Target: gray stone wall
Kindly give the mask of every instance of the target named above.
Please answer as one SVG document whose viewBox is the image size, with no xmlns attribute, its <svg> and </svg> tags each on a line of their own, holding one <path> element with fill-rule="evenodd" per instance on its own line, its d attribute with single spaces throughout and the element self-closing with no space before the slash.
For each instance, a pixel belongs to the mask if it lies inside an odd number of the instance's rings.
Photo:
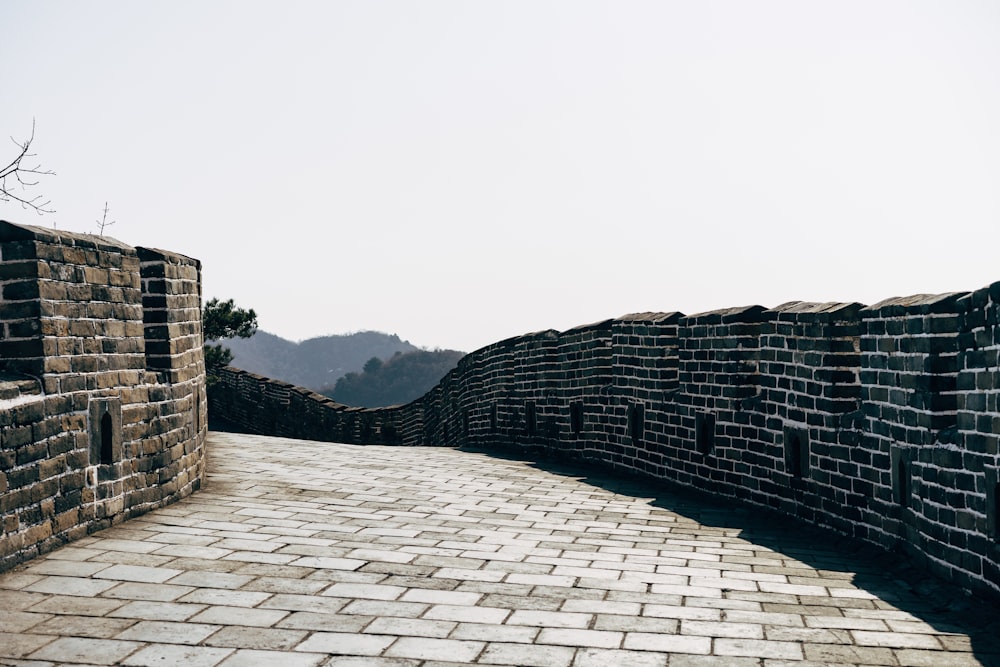
<svg viewBox="0 0 1000 667">
<path fill-rule="evenodd" d="M 561 332 L 545 331 L 503 341 L 469 354 L 431 393 L 406 406 L 368 410 L 351 409 L 302 390 L 229 368 L 211 399 L 212 407 L 250 431 L 342 442 L 509 448 L 581 459 L 773 509 L 909 555 L 928 568 L 970 590 L 1000 595 L 1000 282 L 976 292 L 891 299 L 869 307 L 854 303 L 788 303 L 769 310 L 756 305 L 688 316 L 646 312 Z"/>
<path fill-rule="evenodd" d="M 200 323 L 200 265 L 196 260 L 161 251 L 133 248 L 109 238 L 61 232 L 0 221 L 0 511 L 3 517 L 0 557 L 0 572 L 63 543 L 187 495 L 199 487 L 203 475 L 207 409 Z"/>
</svg>

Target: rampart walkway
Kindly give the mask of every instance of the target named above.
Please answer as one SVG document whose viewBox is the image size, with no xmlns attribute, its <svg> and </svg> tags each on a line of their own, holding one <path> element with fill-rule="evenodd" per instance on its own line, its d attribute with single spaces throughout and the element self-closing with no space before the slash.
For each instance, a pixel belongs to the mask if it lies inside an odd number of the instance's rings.
<svg viewBox="0 0 1000 667">
<path fill-rule="evenodd" d="M 204 490 L 181 502 L 71 544 L 0 577 L 0 664 L 242 665 L 448 665 L 637 666 L 978 665 L 1000 664 L 994 609 L 963 602 L 940 586 L 801 525 L 713 505 L 627 480 L 589 477 L 518 461 L 441 448 L 363 447 L 215 433 L 210 436 L 210 479 Z"/>
</svg>

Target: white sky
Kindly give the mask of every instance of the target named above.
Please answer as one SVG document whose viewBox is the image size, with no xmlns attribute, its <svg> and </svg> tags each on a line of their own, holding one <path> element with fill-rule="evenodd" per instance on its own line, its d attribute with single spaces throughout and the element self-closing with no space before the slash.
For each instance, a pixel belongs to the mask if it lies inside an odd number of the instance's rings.
<svg viewBox="0 0 1000 667">
<path fill-rule="evenodd" d="M 106 200 L 116 223 L 107 233 L 128 243 L 170 249 L 203 260 L 205 293 L 257 309 L 262 328 L 290 339 L 367 329 L 388 331 L 421 346 L 474 349 L 509 336 L 546 328 L 562 329 L 635 311 L 696 311 L 794 300 L 857 300 L 868 304 L 896 295 L 976 289 L 1000 278 L 1000 3 L 964 1 L 590 1 L 70 2 L 3 0 L 0 4 L 0 134 L 23 140 L 37 120 L 35 151 L 43 166 L 58 172 L 35 187 L 58 211 L 43 217 L 0 202 L 0 219 L 93 233 Z"/>
</svg>

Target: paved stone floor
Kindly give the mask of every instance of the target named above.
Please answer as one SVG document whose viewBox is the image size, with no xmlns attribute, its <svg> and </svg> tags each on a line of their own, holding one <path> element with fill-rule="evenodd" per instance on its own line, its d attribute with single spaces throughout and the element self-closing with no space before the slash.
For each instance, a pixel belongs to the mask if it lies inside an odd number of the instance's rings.
<svg viewBox="0 0 1000 667">
<path fill-rule="evenodd" d="M 402 666 L 463 664 L 573 666 L 764 667 L 838 665 L 999 665 L 994 608 L 947 594 L 947 588 L 854 550 L 819 532 L 743 510 L 729 509 L 628 480 L 573 474 L 515 460 L 441 448 L 363 447 L 215 433 L 210 436 L 210 477 L 205 489 L 184 501 L 75 542 L 0 577 L 0 665 L 94 664 L 215 666 L 270 665 Z"/>
</svg>

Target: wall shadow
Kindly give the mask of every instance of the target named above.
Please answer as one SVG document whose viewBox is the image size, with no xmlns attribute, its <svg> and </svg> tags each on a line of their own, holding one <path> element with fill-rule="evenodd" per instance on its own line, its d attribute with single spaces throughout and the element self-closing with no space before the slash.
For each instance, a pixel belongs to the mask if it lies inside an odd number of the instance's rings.
<svg viewBox="0 0 1000 667">
<path fill-rule="evenodd" d="M 733 530 L 732 536 L 796 560 L 815 570 L 851 574 L 850 583 L 878 598 L 877 607 L 902 611 L 944 633 L 956 633 L 968 636 L 974 656 L 985 666 L 1000 665 L 1000 598 L 985 598 L 973 596 L 913 564 L 905 554 L 886 551 L 875 546 L 768 508 L 753 506 L 735 499 L 722 499 L 705 492 L 623 472 L 610 472 L 594 464 L 564 459 L 548 450 L 533 451 L 528 454 L 490 448 L 469 448 L 492 457 L 524 462 L 539 470 L 561 476 L 577 478 L 580 482 L 614 493 L 648 499 L 651 506 L 668 511 L 707 527 Z"/>
</svg>

